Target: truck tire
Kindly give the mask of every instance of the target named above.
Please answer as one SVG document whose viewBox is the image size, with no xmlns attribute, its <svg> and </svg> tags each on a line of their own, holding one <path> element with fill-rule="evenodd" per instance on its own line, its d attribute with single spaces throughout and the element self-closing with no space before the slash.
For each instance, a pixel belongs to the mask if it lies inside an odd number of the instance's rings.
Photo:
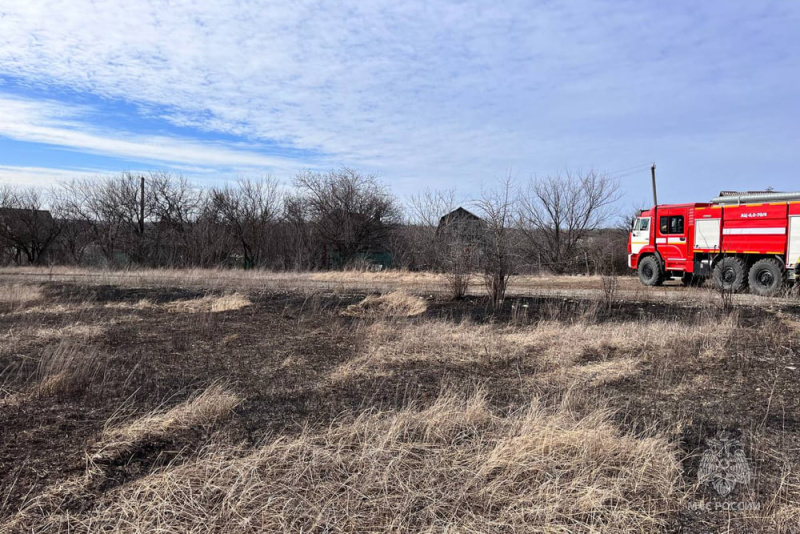
<svg viewBox="0 0 800 534">
<path fill-rule="evenodd" d="M 664 279 L 664 273 L 660 262 L 653 256 L 647 256 L 640 261 L 638 265 L 638 274 L 641 283 L 647 286 L 657 286 L 662 284 Z"/>
<path fill-rule="evenodd" d="M 756 295 L 765 296 L 773 296 L 777 294 L 783 286 L 784 280 L 782 265 L 777 259 L 763 259 L 758 261 L 751 267 L 748 278 L 751 291 Z"/>
<path fill-rule="evenodd" d="M 718 262 L 714 268 L 713 275 L 715 288 L 736 293 L 744 290 L 747 284 L 747 272 L 746 263 L 742 259 L 734 257 L 725 257 Z"/>
</svg>

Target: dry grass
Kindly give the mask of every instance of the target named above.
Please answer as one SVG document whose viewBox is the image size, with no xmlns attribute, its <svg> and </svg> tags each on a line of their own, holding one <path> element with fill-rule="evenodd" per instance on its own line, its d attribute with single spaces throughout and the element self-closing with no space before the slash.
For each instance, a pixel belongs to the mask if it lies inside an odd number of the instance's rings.
<svg viewBox="0 0 800 534">
<path fill-rule="evenodd" d="M 391 270 L 376 272 L 350 271 L 310 272 L 276 272 L 254 269 L 249 270 L 231 269 L 167 269 L 103 270 L 69 267 L 38 268 L 33 267 L 0 267 L 0 278 L 11 274 L 15 283 L 22 275 L 32 281 L 44 280 L 92 285 L 112 285 L 126 287 L 191 287 L 217 291 L 239 291 L 268 289 L 308 294 L 322 291 L 345 292 L 375 292 L 388 293 L 399 289 L 420 294 L 440 294 L 446 286 L 445 278 L 438 273 Z M 523 275 L 511 277 L 507 296 L 539 296 L 581 298 L 603 300 L 603 279 L 599 276 L 552 276 Z M 633 275 L 618 278 L 619 287 L 616 295 L 620 298 L 652 302 L 680 302 L 695 305 L 702 301 L 713 303 L 719 299 L 718 293 L 712 290 L 685 289 L 672 281 L 672 287 L 644 288 Z M 764 298 L 746 294 L 735 296 L 738 303 L 762 306 L 797 301 L 790 298 Z M 472 285 L 471 294 L 481 295 L 486 294 L 481 283 Z M 481 280 L 480 275 L 474 275 L 473 280 Z"/>
<path fill-rule="evenodd" d="M 106 429 L 90 457 L 91 463 L 106 463 L 115 461 L 133 452 L 148 442 L 164 440 L 173 433 L 194 427 L 206 427 L 212 425 L 230 413 L 241 401 L 238 396 L 225 390 L 222 386 L 217 384 L 209 387 L 199 394 L 167 411 L 156 411 L 126 424 Z"/>
<path fill-rule="evenodd" d="M 248 297 L 239 293 L 235 293 L 221 296 L 206 296 L 201 298 L 195 299 L 176 301 L 166 304 L 165 307 L 171 311 L 185 313 L 215 312 L 221 312 L 237 310 L 250 306 L 252 303 Z"/>
<path fill-rule="evenodd" d="M 37 396 L 67 396 L 83 392 L 95 381 L 101 379 L 104 371 L 104 360 L 96 349 L 77 344 L 72 341 L 65 340 L 58 344 L 55 348 L 45 351 L 37 367 L 36 373 L 37 383 L 33 392 Z"/>
<path fill-rule="evenodd" d="M 397 317 L 410 317 L 419 315 L 423 313 L 427 310 L 427 304 L 423 299 L 408 294 L 402 291 L 396 291 L 381 295 L 369 295 L 357 304 L 350 306 L 341 314 L 354 317 L 388 318 Z"/>
<path fill-rule="evenodd" d="M 21 309 L 19 313 L 26 316 L 44 315 L 53 316 L 58 316 L 66 314 L 81 313 L 92 310 L 96 307 L 88 302 L 81 302 L 77 303 L 51 303 L 35 305 Z"/>
<path fill-rule="evenodd" d="M 671 530 L 724 530 L 725 517 L 702 518 L 686 512 L 687 502 L 702 497 L 691 467 L 680 476 L 679 447 L 695 447 L 683 430 L 702 433 L 707 425 L 740 424 L 744 437 L 752 434 L 750 411 L 768 438 L 747 456 L 759 469 L 752 490 L 764 507 L 757 516 L 733 518 L 729 531 L 797 532 L 796 430 L 791 430 L 794 389 L 780 389 L 794 374 L 764 375 L 765 365 L 793 365 L 799 324 L 788 306 L 781 311 L 741 309 L 742 318 L 718 313 L 713 292 L 686 314 L 680 306 L 661 311 L 619 296 L 625 306 L 608 315 L 597 311 L 603 300 L 546 299 L 528 309 L 539 315 L 497 315 L 480 324 L 425 317 L 426 300 L 392 289 L 350 307 L 344 314 L 366 320 L 339 318 L 342 300 L 326 292 L 259 299 L 259 314 L 215 314 L 252 305 L 245 294 L 277 283 L 304 284 L 309 281 L 336 287 L 441 285 L 433 276 L 413 273 L 308 273 L 283 275 L 213 271 L 127 273 L 131 285 L 198 285 L 209 291 L 209 297 L 163 303 L 181 291 L 130 291 L 122 295 L 150 295 L 152 300 L 105 304 L 112 292 L 86 291 L 87 302 L 75 302 L 80 293 L 52 291 L 63 303 L 34 298 L 15 305 L 1 334 L 0 407 L 16 437 L 0 464 L 19 465 L 20 481 L 8 476 L 0 490 L 0 532 L 370 532 L 655 532 L 667 526 Z M 185 395 L 185 386 L 214 380 L 235 383 L 252 401 L 229 419 L 240 398 L 217 384 L 173 407 L 147 412 L 167 394 Z M 543 278 L 523 280 L 583 291 L 598 278 Z M 431 401 L 443 385 L 480 382 L 488 394 L 464 395 L 450 391 Z M 472 308 L 438 301 L 435 312 L 447 317 Z M 788 468 L 780 480 L 767 472 L 780 452 Z M 105 403 L 96 386 L 101 383 L 124 391 Z M 760 312 L 781 318 L 768 328 L 756 321 Z M 64 340 L 41 357 L 41 347 L 56 339 Z M 83 345 L 103 342 L 103 356 Z M 621 411 L 598 409 L 597 398 Z M 202 277 L 217 273 L 221 280 L 207 284 Z M 744 398 L 744 389 L 769 389 Z M 120 412 L 146 415 L 121 419 Z M 101 426 L 125 398 L 125 405 Z M 143 321 L 141 328 L 122 323 Z"/>
<path fill-rule="evenodd" d="M 87 340 L 97 339 L 101 337 L 107 332 L 104 326 L 96 324 L 78 324 L 70 324 L 60 327 L 42 327 L 33 329 L 28 335 L 34 338 L 41 339 L 53 339 L 76 338 Z"/>
<path fill-rule="evenodd" d="M 422 409 L 412 406 L 399 411 L 365 413 L 345 417 L 322 431 L 307 430 L 298 436 L 277 438 L 257 450 L 248 452 L 214 448 L 192 462 L 154 473 L 116 490 L 91 513 L 71 518 L 73 532 L 394 532 L 651 532 L 660 527 L 667 513 L 675 507 L 679 468 L 675 449 L 661 436 L 636 437 L 620 433 L 609 421 L 609 413 L 599 410 L 586 417 L 577 417 L 565 406 L 548 411 L 534 401 L 525 409 L 504 417 L 492 412 L 481 392 L 468 398 L 444 393 L 431 408 Z"/>
<path fill-rule="evenodd" d="M 0 348 L 0 354 L 6 349 L 15 350 L 32 345 L 38 345 L 43 342 L 52 341 L 57 342 L 69 339 L 87 341 L 95 341 L 103 336 L 106 332 L 106 326 L 99 324 L 72 323 L 57 327 L 29 326 L 22 326 L 18 328 L 13 328 L 0 335 L 0 341 L 7 346 Z"/>
<path fill-rule="evenodd" d="M 185 430 L 196 427 L 209 428 L 227 416 L 242 401 L 239 397 L 227 391 L 216 383 L 184 402 L 167 411 L 156 411 L 123 425 L 107 428 L 103 433 L 100 440 L 87 454 L 87 470 L 84 476 L 74 477 L 50 487 L 21 507 L 8 523 L 0 526 L 1 532 L 95 532 L 94 528 L 81 523 L 74 513 L 66 509 L 82 501 L 87 502 L 96 497 L 92 493 L 103 484 L 108 466 L 120 462 L 125 463 L 128 457 L 149 446 L 155 446 Z"/>
<path fill-rule="evenodd" d="M 2 284 L 0 287 L 0 313 L 7 313 L 20 311 L 42 300 L 44 296 L 42 288 L 36 285 L 24 284 Z"/>
<path fill-rule="evenodd" d="M 355 270 L 347 270 L 343 271 L 325 271 L 312 273 L 310 277 L 313 280 L 329 282 L 349 283 L 358 282 L 375 282 L 383 284 L 387 283 L 404 284 L 423 284 L 427 283 L 432 285 L 441 284 L 444 280 L 443 276 L 436 273 L 424 271 L 391 270 L 376 272 L 367 272 Z"/>
<path fill-rule="evenodd" d="M 367 341 L 364 351 L 336 368 L 329 377 L 335 382 L 345 382 L 357 376 L 390 376 L 398 369 L 413 365 L 439 364 L 460 365 L 500 365 L 520 361 L 539 370 L 537 380 L 567 384 L 576 379 L 585 379 L 598 384 L 630 376 L 636 373 L 639 362 L 646 361 L 660 363 L 677 344 L 698 349 L 697 357 L 715 357 L 736 327 L 735 317 L 720 320 L 704 320 L 694 325 L 665 321 L 640 322 L 634 321 L 599 324 L 567 324 L 551 321 L 545 321 L 529 327 L 513 327 L 488 324 L 480 325 L 432 320 L 420 323 L 400 325 L 392 321 L 379 321 L 365 327 L 364 337 Z"/>
<path fill-rule="evenodd" d="M 797 532 L 798 526 L 800 523 L 800 505 L 794 504 L 790 504 L 788 505 L 782 505 L 778 507 L 773 515 L 772 520 L 776 532 L 780 534 L 793 534 Z"/>
<path fill-rule="evenodd" d="M 155 304 L 151 300 L 147 299 L 141 299 L 135 303 L 123 302 L 110 302 L 103 305 L 107 309 L 135 310 L 146 310 L 154 308 Z"/>
<path fill-rule="evenodd" d="M 596 386 L 615 382 L 624 379 L 632 377 L 638 374 L 641 361 L 634 358 L 627 357 L 625 358 L 596 362 L 578 366 L 569 367 L 564 370 L 561 377 L 567 383 L 573 381 L 580 384 L 586 385 L 590 384 Z"/>
</svg>

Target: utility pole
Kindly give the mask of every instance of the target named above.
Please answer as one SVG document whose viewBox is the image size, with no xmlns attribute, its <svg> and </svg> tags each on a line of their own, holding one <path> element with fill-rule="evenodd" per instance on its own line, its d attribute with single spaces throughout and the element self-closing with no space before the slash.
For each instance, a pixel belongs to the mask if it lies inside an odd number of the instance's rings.
<svg viewBox="0 0 800 534">
<path fill-rule="evenodd" d="M 654 162 L 651 168 L 652 186 L 653 198 L 654 206 L 658 205 L 657 195 L 656 180 L 656 166 Z"/>
<path fill-rule="evenodd" d="M 653 244 L 656 258 L 660 260 L 661 256 L 658 251 L 658 243 L 657 234 L 659 229 L 658 214 L 658 204 L 657 197 L 656 178 L 655 174 L 656 166 L 654 162 L 651 168 L 652 185 L 654 206 L 653 209 L 653 220 L 651 224 L 651 228 L 648 230 L 653 235 L 654 239 Z"/>
<path fill-rule="evenodd" d="M 140 178 L 140 191 L 139 230 L 140 235 L 144 235 L 145 223 L 145 178 L 143 174 Z"/>
</svg>

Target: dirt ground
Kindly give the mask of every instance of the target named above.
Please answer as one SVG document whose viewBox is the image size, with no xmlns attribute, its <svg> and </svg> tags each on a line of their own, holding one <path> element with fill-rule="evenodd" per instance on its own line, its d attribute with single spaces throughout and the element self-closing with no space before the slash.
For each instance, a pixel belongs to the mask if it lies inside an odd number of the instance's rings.
<svg viewBox="0 0 800 534">
<path fill-rule="evenodd" d="M 483 389 L 495 413 L 510 414 L 535 398 L 545 406 L 562 406 L 568 396 L 575 414 L 588 414 L 602 406 L 619 432 L 635 437 L 659 435 L 673 448 L 680 468 L 678 483 L 656 525 L 662 532 L 800 532 L 800 301 L 741 297 L 727 310 L 713 292 L 675 287 L 644 290 L 632 279 L 620 279 L 618 291 L 609 296 L 598 277 L 519 279 L 500 310 L 492 309 L 477 289 L 467 299 L 453 303 L 440 293 L 436 281 L 367 277 L 362 281 L 312 275 L 203 282 L 203 277 L 111 276 L 61 272 L 40 273 L 4 270 L 0 277 L 0 458 L 0 531 L 66 531 L 63 515 L 88 518 L 135 482 L 198 457 L 211 442 L 250 451 L 278 438 L 288 439 L 335 424 L 345 414 L 404 409 L 411 402 L 430 406 L 443 391 Z M 181 405 L 216 383 L 238 396 L 231 415 L 211 424 L 186 424 L 168 432 L 155 433 L 98 467 L 89 461 L 106 443 L 110 428 Z M 740 442 L 751 474 L 726 497 L 698 479 L 703 453 L 723 430 Z M 352 313 L 367 295 L 399 287 L 424 302 L 424 311 L 409 317 Z M 104 475 L 71 494 L 63 488 L 87 477 L 90 469 L 102 469 Z M 67 354 L 80 354 L 82 373 L 55 365 Z M 626 531 L 574 524 L 572 532 Z M 757 506 L 756 510 L 723 509 L 731 502 Z M 59 493 L 58 503 L 41 497 Z"/>
</svg>

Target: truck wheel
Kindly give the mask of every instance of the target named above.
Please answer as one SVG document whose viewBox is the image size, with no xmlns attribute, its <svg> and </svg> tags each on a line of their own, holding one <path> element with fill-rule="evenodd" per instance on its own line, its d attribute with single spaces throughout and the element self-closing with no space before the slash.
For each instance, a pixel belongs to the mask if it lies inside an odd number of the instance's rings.
<svg viewBox="0 0 800 534">
<path fill-rule="evenodd" d="M 779 292 L 783 285 L 784 280 L 782 267 L 779 261 L 775 259 L 763 259 L 756 262 L 751 268 L 749 274 L 749 282 L 752 293 L 762 296 L 773 296 Z"/>
<path fill-rule="evenodd" d="M 747 285 L 747 271 L 745 262 L 742 259 L 734 257 L 726 257 L 719 261 L 714 268 L 713 276 L 715 285 L 717 289 L 721 289 L 725 291 L 738 292 L 742 291 Z"/>
<path fill-rule="evenodd" d="M 706 279 L 705 277 L 696 275 L 692 273 L 685 273 L 681 279 L 682 285 L 689 287 L 701 287 L 705 283 Z"/>
<path fill-rule="evenodd" d="M 639 262 L 638 269 L 638 273 L 641 283 L 647 286 L 654 286 L 661 285 L 664 279 L 664 274 L 660 262 L 653 256 L 647 256 Z"/>
</svg>

